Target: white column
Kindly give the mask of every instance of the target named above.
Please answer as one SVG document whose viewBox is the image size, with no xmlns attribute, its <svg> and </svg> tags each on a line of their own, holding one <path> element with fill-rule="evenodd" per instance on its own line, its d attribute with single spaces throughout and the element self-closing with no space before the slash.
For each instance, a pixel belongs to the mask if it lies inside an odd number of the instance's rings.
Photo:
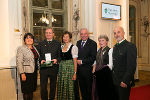
<svg viewBox="0 0 150 100">
<path fill-rule="evenodd" d="M 8 4 L 9 6 L 9 33 L 8 33 L 10 38 L 9 41 L 9 49 L 10 47 L 9 52 L 10 53 L 9 57 L 10 61 L 9 59 L 9 65 L 11 66 L 15 66 L 16 64 L 16 53 L 18 46 L 22 45 L 22 34 L 21 36 L 22 32 L 21 13 L 21 1 L 19 0 L 9 0 Z M 15 31 L 16 29 L 20 31 L 20 32 Z"/>
<path fill-rule="evenodd" d="M 85 22 L 84 20 L 85 26 L 82 27 L 89 28 L 89 0 L 85 0 L 84 4 L 85 4 L 84 12 L 83 12 L 85 16 L 84 15 Z"/>
<path fill-rule="evenodd" d="M 81 0 L 80 3 L 81 1 L 80 12 L 80 26 L 81 24 L 80 28 L 85 27 L 85 0 Z"/>
<path fill-rule="evenodd" d="M 10 0 L 0 0 L 0 12 L 2 12 L 2 14 L 0 16 L 0 47 L 1 45 L 0 54 L 0 67 L 4 67 L 9 65 L 9 20 L 8 5 L 8 1 Z"/>
<path fill-rule="evenodd" d="M 88 25 L 89 32 L 93 32 L 93 18 L 94 20 L 93 11 L 94 13 L 93 4 L 93 0 L 89 0 L 88 10 L 88 14 L 89 18 L 88 21 L 89 27 Z"/>
<path fill-rule="evenodd" d="M 94 36 L 94 40 L 97 41 L 97 34 L 96 36 L 97 32 L 96 30 L 97 28 L 96 29 L 97 24 L 97 20 L 96 22 L 97 17 L 97 13 L 96 15 L 97 9 L 97 0 L 92 0 L 92 16 L 91 14 L 92 18 L 92 26 L 91 24 L 93 34 L 92 35 Z"/>
<path fill-rule="evenodd" d="M 68 31 L 72 31 L 72 16 L 73 15 L 72 11 L 73 13 L 72 8 L 73 5 L 72 0 L 67 0 L 68 6 L 67 5 L 68 9 L 67 7 L 68 11 Z"/>
<path fill-rule="evenodd" d="M 20 45 L 20 38 L 18 40 L 18 34 L 19 36 L 20 37 L 20 33 L 16 33 L 14 30 L 16 27 L 16 29 L 20 29 L 21 27 L 21 12 L 20 14 L 21 8 L 21 2 L 20 4 L 21 0 L 0 0 L 0 12 L 3 12 L 0 17 L 0 47 L 1 45 L 0 54 L 0 67 L 7 67 L 7 68 L 11 66 L 15 65 L 15 61 L 16 49 L 18 45 L 19 43 Z M 2 94 L 0 94 L 0 99 L 3 100 L 16 100 L 16 95 L 15 80 L 11 79 L 13 78 L 12 74 L 13 75 L 12 71 L 8 70 L 1 70 L 0 74 L 2 80 L 3 79 L 4 79 L 2 83 L 0 83 Z M 17 4 L 18 5 L 20 8 L 17 8 Z M 8 90 L 9 88 L 9 91 L 5 91 L 3 90 Z M 10 83 L 12 84 L 7 84 Z M 18 99 L 21 100 L 23 99 Z M 19 6 L 18 4 L 19 3 Z"/>
<path fill-rule="evenodd" d="M 125 37 L 128 41 L 129 39 L 129 0 L 122 0 L 122 15 L 121 13 L 122 17 L 121 15 L 122 19 L 122 25 L 126 34 L 125 33 Z"/>
<path fill-rule="evenodd" d="M 89 0 L 88 11 L 88 19 L 89 17 L 88 22 L 88 26 L 89 32 L 93 34 L 91 34 L 90 34 L 90 38 L 96 41 L 97 41 L 97 37 L 98 36 L 94 35 L 96 32 L 96 23 L 97 25 L 96 20 L 96 0 Z"/>
</svg>

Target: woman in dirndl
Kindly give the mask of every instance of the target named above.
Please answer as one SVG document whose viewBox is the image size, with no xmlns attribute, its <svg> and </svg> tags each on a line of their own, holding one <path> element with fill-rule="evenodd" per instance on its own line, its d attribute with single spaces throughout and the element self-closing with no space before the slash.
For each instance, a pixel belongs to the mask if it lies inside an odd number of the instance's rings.
<svg viewBox="0 0 150 100">
<path fill-rule="evenodd" d="M 61 46 L 62 50 L 61 55 L 61 61 L 59 65 L 58 79 L 57 88 L 57 100 L 75 100 L 74 81 L 76 80 L 77 66 L 78 49 L 76 45 L 75 47 L 71 42 L 72 35 L 71 34 L 71 33 L 66 31 L 63 35 L 62 38 L 64 44 Z"/>
<path fill-rule="evenodd" d="M 96 61 L 93 67 L 93 73 L 96 77 L 96 82 L 95 80 L 96 87 L 94 91 L 91 92 L 97 91 L 96 92 L 96 96 L 91 99 L 94 100 L 115 100 L 113 99 L 114 97 L 114 86 L 112 77 L 112 73 L 111 69 L 109 65 L 109 52 L 110 48 L 108 46 L 108 42 L 109 40 L 107 36 L 108 35 L 102 34 L 98 37 L 99 44 L 100 46 L 100 48 L 97 53 L 96 60 Z"/>
</svg>

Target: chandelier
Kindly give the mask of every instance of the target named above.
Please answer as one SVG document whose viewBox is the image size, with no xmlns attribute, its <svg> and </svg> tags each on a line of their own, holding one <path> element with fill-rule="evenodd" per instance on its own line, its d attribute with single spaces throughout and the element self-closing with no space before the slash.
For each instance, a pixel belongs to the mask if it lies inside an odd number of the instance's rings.
<svg viewBox="0 0 150 100">
<path fill-rule="evenodd" d="M 44 23 L 49 24 L 49 20 L 46 16 L 46 14 L 42 14 L 42 17 L 40 18 L 40 22 Z M 56 20 L 52 14 L 51 21 L 52 22 L 56 22 L 57 20 L 57 18 Z"/>
<path fill-rule="evenodd" d="M 44 23 L 49 24 L 49 20 L 46 18 L 46 14 L 43 15 L 42 13 L 42 17 L 40 19 L 41 22 Z"/>
<path fill-rule="evenodd" d="M 57 20 L 52 16 L 51 20 L 52 22 L 56 22 Z"/>
</svg>

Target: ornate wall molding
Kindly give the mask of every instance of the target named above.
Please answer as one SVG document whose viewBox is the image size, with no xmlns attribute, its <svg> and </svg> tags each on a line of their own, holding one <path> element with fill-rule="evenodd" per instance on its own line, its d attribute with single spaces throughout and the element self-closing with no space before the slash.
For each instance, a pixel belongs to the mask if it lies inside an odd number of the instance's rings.
<svg viewBox="0 0 150 100">
<path fill-rule="evenodd" d="M 135 7 L 136 9 L 136 45 L 138 49 L 138 57 L 141 57 L 141 36 L 140 38 L 141 34 L 141 0 L 130 0 L 129 5 L 131 5 Z"/>
<path fill-rule="evenodd" d="M 29 13 L 30 15 L 29 11 L 30 13 L 29 8 L 29 0 L 22 0 L 22 32 L 23 34 L 27 32 L 30 32 L 30 21 L 29 18 L 30 20 L 29 16 L 30 17 Z"/>
<path fill-rule="evenodd" d="M 80 0 L 73 0 L 72 5 L 72 30 L 73 40 L 73 44 L 76 44 L 76 41 L 79 40 L 79 36 L 80 24 Z"/>
</svg>

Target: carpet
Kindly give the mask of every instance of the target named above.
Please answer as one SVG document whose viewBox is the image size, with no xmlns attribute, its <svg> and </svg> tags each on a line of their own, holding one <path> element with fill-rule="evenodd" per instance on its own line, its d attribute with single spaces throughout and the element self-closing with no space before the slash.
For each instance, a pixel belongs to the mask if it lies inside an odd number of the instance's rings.
<svg viewBox="0 0 150 100">
<path fill-rule="evenodd" d="M 131 89 L 130 100 L 150 100 L 150 85 L 146 85 L 144 86 L 136 87 Z"/>
</svg>

